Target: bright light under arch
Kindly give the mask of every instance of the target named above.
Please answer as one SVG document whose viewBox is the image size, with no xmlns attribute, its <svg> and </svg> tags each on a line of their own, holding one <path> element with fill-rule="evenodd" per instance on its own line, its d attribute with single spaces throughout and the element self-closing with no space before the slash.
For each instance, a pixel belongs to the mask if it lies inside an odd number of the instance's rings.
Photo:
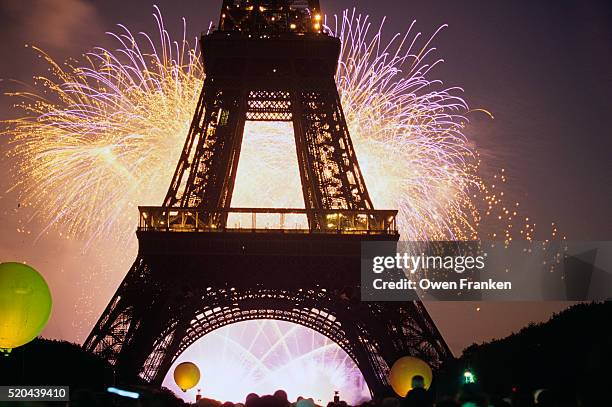
<svg viewBox="0 0 612 407">
<path fill-rule="evenodd" d="M 325 405 L 332 400 L 335 390 L 339 391 L 342 399 L 354 406 L 370 398 L 370 393 L 361 373 L 351 358 L 337 344 L 318 332 L 291 322 L 268 320 L 242 321 L 220 328 L 199 339 L 177 358 L 164 379 L 163 385 L 187 401 L 194 402 L 199 387 L 202 396 L 221 401 L 244 402 L 246 395 L 252 392 L 262 395 L 270 394 L 279 389 L 285 390 L 292 402 L 299 396 L 311 397 L 319 404 Z M 172 374 L 176 365 L 187 360 L 197 364 L 201 372 L 201 381 L 195 388 L 183 393 L 174 382 Z"/>
</svg>

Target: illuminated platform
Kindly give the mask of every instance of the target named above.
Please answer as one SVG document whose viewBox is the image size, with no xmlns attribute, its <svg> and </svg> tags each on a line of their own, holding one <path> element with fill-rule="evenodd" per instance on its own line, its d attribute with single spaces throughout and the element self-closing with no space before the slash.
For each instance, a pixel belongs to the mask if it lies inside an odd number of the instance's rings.
<svg viewBox="0 0 612 407">
<path fill-rule="evenodd" d="M 397 210 L 340 210 L 269 208 L 232 208 L 225 210 L 210 211 L 193 208 L 140 207 L 139 231 L 190 232 L 248 232 L 318 234 L 381 235 L 398 235 L 396 220 Z"/>
</svg>

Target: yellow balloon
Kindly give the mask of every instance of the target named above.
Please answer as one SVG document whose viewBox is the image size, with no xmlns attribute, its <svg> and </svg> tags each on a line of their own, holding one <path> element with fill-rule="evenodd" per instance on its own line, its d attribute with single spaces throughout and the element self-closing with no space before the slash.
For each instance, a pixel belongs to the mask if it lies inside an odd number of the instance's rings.
<svg viewBox="0 0 612 407">
<path fill-rule="evenodd" d="M 0 264 L 0 350 L 9 350 L 23 345 L 34 339 L 44 328 L 50 316 L 52 305 L 51 295 L 47 284 L 42 276 L 34 268 L 21 263 L 11 262 Z"/>
<path fill-rule="evenodd" d="M 399 358 L 393 365 L 390 371 L 389 377 L 389 381 L 396 394 L 404 398 L 412 388 L 412 378 L 417 375 L 424 377 L 424 385 L 425 389 L 428 389 L 432 381 L 432 371 L 428 364 L 419 358 L 408 356 L 405 357 Z"/>
<path fill-rule="evenodd" d="M 183 362 L 176 366 L 174 373 L 174 378 L 175 382 L 183 392 L 196 386 L 200 380 L 200 372 L 198 367 L 194 363 L 190 362 Z"/>
</svg>

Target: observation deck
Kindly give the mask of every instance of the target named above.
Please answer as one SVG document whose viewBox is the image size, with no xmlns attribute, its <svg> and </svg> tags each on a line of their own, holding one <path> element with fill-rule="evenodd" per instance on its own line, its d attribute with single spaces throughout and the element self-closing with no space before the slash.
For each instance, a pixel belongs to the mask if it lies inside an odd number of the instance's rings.
<svg viewBox="0 0 612 407">
<path fill-rule="evenodd" d="M 143 231 L 178 232 L 238 232 L 308 234 L 378 235 L 398 236 L 396 221 L 397 210 L 366 210 L 320 209 L 271 208 L 233 208 L 213 211 L 195 208 L 175 208 L 143 206 L 139 207 L 140 215 L 138 230 Z"/>
</svg>

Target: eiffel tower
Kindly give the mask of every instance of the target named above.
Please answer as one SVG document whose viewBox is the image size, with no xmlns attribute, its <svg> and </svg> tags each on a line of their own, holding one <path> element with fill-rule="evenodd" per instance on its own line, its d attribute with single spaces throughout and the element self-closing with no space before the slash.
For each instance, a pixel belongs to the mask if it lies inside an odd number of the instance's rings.
<svg viewBox="0 0 612 407">
<path fill-rule="evenodd" d="M 356 363 L 374 396 L 385 396 L 391 392 L 387 378 L 390 366 L 401 356 L 412 355 L 423 359 L 436 369 L 451 353 L 421 302 L 360 302 L 360 245 L 362 241 L 398 242 L 394 210 L 374 210 L 350 137 L 334 78 L 342 43 L 322 28 L 319 0 L 224 0 L 218 27 L 200 39 L 206 76 L 187 138 L 162 207 L 141 207 L 137 235 L 140 249 L 134 263 L 83 346 L 113 364 L 119 378 L 139 377 L 159 386 L 176 358 L 199 338 L 223 326 L 244 320 L 271 319 L 290 321 L 315 330 L 337 343 Z M 230 207 L 246 120 L 292 122 L 305 208 L 234 208 Z"/>
</svg>

